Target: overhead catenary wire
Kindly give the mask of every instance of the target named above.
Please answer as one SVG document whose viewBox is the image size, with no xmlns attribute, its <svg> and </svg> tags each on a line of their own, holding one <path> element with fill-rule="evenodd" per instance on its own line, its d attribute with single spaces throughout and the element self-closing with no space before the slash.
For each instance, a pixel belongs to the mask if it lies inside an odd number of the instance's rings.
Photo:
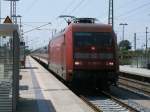
<svg viewBox="0 0 150 112">
<path fill-rule="evenodd" d="M 37 29 L 48 25 L 52 23 L 50 21 L 49 23 L 36 27 L 30 30 L 24 32 L 24 33 L 28 33 L 32 31 L 37 30 Z"/>
<path fill-rule="evenodd" d="M 58 21 L 59 17 L 61 14 L 66 14 L 69 8 L 74 4 L 75 4 L 76 0 L 71 0 L 66 6 L 60 14 L 60 15 L 58 15 L 55 17 L 54 17 L 52 21 L 53 21 L 53 24 L 55 21 L 58 25 Z M 60 26 L 59 24 L 58 26 Z"/>
<path fill-rule="evenodd" d="M 37 27 L 35 26 L 24 23 L 21 23 L 25 26 L 34 28 L 32 27 Z"/>
<path fill-rule="evenodd" d="M 138 10 L 150 5 L 150 2 L 146 3 L 145 3 L 137 7 L 130 10 L 129 10 L 123 14 L 120 15 L 116 18 L 120 18 L 128 15 L 136 11 L 138 11 Z"/>
<path fill-rule="evenodd" d="M 119 10 L 120 10 L 125 8 L 126 10 L 127 6 L 132 5 L 133 7 L 133 3 L 135 6 L 137 2 L 138 4 L 139 0 L 137 0 L 133 2 L 133 0 L 129 1 L 131 2 L 127 2 L 121 5 L 116 9 Z M 143 1 L 144 0 L 142 0 L 142 1 Z"/>
<path fill-rule="evenodd" d="M 118 13 L 118 10 L 120 12 L 120 10 L 124 9 L 124 8 L 127 9 L 127 6 L 132 4 L 133 5 L 132 3 L 134 3 L 134 6 L 137 6 L 135 5 L 135 2 L 137 3 L 139 3 L 139 0 L 137 0 L 133 2 L 133 1 L 127 2 L 127 4 L 125 4 L 124 5 L 117 8 L 117 11 L 115 12 L 116 17 L 114 18 L 115 20 L 123 17 L 129 17 L 127 15 L 131 14 L 131 13 L 134 13 L 135 11 L 138 11 L 139 9 L 144 8 L 146 6 L 150 5 L 150 2 L 147 3 L 145 3 L 137 7 L 127 11 L 127 12 L 124 13 L 117 16 L 116 14 Z M 103 17 L 103 20 L 107 19 L 107 17 Z M 138 2 L 137 1 L 138 1 Z M 143 2 L 143 1 L 142 1 Z M 103 14 L 102 14 L 103 15 Z M 98 16 L 99 17 L 99 16 Z"/>
<path fill-rule="evenodd" d="M 69 13 L 69 14 L 74 13 L 77 9 L 78 8 L 80 7 L 85 0 L 80 0 L 78 4 L 76 4 L 76 5 Z"/>
<path fill-rule="evenodd" d="M 62 12 L 62 13 L 66 13 L 69 8 L 75 3 L 73 2 L 77 2 L 75 0 L 71 0 L 71 2 L 69 2 L 69 3 L 64 9 Z"/>
<path fill-rule="evenodd" d="M 27 21 L 29 22 L 25 21 L 24 23 L 48 23 L 48 21 Z"/>
<path fill-rule="evenodd" d="M 30 7 L 29 5 L 25 12 L 29 12 L 35 5 L 35 4 L 39 3 L 37 1 L 39 0 L 33 0 L 30 5 Z"/>
<path fill-rule="evenodd" d="M 84 8 L 85 8 L 85 6 L 88 2 L 88 5 L 90 0 L 86 0 L 85 2 L 81 2 L 83 3 L 72 13 L 77 14 L 78 14 L 78 12 Z"/>
<path fill-rule="evenodd" d="M 69 3 L 66 7 L 66 8 L 61 12 L 65 14 L 66 12 L 67 14 L 67 11 L 69 8 L 70 7 L 77 1 L 73 0 L 70 2 Z M 82 3 L 83 2 L 86 0 L 80 0 L 76 6 L 75 4 L 75 7 L 70 11 L 68 11 L 68 12 L 70 16 L 72 12 L 73 13 L 77 7 L 79 7 Z M 59 15 L 53 19 L 55 20 L 53 21 L 57 21 L 57 25 L 58 23 L 58 19 L 60 15 Z M 59 24 L 58 26 L 60 26 Z"/>
</svg>

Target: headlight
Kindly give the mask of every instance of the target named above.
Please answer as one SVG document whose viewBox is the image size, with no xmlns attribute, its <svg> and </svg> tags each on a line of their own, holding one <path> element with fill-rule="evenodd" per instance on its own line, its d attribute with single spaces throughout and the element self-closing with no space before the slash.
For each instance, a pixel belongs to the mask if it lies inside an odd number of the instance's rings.
<svg viewBox="0 0 150 112">
<path fill-rule="evenodd" d="M 76 66 L 80 65 L 80 62 L 79 61 L 75 61 L 75 65 L 78 65 Z"/>
<path fill-rule="evenodd" d="M 111 62 L 106 62 L 106 65 L 109 66 L 113 66 L 114 64 L 114 62 L 113 62 L 109 61 Z"/>
</svg>

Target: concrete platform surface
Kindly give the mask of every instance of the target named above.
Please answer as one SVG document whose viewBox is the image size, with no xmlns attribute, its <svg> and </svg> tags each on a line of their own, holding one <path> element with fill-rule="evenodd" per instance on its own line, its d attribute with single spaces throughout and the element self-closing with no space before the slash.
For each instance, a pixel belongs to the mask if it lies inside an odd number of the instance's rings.
<svg viewBox="0 0 150 112">
<path fill-rule="evenodd" d="M 20 82 L 20 99 L 17 109 L 18 107 L 17 112 L 94 112 L 93 110 L 78 97 L 73 93 L 64 85 L 59 81 L 51 74 L 33 59 L 31 57 L 27 57 L 27 64 L 26 62 L 27 67 L 26 69 L 22 69 L 20 74 L 22 75 L 22 79 Z"/>
<path fill-rule="evenodd" d="M 150 78 L 150 70 L 142 68 L 136 68 L 128 66 L 124 65 L 126 66 L 120 66 L 120 72 L 128 73 L 137 75 L 146 77 Z"/>
</svg>

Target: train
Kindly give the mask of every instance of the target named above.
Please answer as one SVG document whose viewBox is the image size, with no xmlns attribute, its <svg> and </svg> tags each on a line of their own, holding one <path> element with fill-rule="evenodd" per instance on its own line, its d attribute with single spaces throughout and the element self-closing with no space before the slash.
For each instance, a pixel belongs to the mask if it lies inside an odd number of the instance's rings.
<svg viewBox="0 0 150 112">
<path fill-rule="evenodd" d="M 65 81 L 72 84 L 77 85 L 82 85 L 93 86 L 99 88 L 109 88 L 111 84 L 112 85 L 117 85 L 119 66 L 118 56 L 117 49 L 117 37 L 111 25 L 95 23 L 94 19 L 90 18 L 78 18 L 73 22 L 69 23 L 67 27 L 62 31 L 55 35 L 50 41 L 48 45 L 43 48 L 35 51 L 37 52 L 33 55 L 39 56 L 38 57 L 46 59 L 48 63 L 48 68 L 51 70 Z"/>
</svg>

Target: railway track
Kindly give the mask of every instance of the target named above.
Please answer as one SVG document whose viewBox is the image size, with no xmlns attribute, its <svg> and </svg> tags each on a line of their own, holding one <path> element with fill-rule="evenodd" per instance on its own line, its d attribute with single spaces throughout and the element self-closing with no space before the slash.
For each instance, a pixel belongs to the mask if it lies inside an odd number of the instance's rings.
<svg viewBox="0 0 150 112">
<path fill-rule="evenodd" d="M 141 81 L 136 80 L 127 78 L 125 77 L 120 76 L 119 79 L 118 84 L 123 87 L 130 90 L 135 92 L 138 93 L 148 96 L 150 96 L 150 83 L 145 83 Z"/>
<path fill-rule="evenodd" d="M 106 92 L 101 92 L 101 94 L 94 96 L 80 96 L 83 101 L 85 102 L 97 112 L 139 112 L 139 111 L 130 106 L 125 103 L 121 101 L 117 98 L 113 96 Z"/>
</svg>

